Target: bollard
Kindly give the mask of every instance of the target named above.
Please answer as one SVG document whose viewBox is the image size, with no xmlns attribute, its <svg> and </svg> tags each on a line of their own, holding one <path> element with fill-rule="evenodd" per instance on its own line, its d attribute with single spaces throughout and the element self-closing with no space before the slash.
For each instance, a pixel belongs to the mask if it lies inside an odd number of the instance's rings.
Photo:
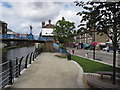
<svg viewBox="0 0 120 90">
<path fill-rule="evenodd" d="M 71 54 L 69 52 L 67 55 L 67 60 L 71 60 Z"/>
</svg>

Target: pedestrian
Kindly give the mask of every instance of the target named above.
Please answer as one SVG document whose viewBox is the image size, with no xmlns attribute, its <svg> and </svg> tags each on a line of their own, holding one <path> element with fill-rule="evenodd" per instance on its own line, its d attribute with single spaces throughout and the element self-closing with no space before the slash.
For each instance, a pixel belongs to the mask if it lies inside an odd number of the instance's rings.
<svg viewBox="0 0 120 90">
<path fill-rule="evenodd" d="M 76 46 L 76 49 L 78 49 L 78 46 Z"/>
<path fill-rule="evenodd" d="M 72 49 L 72 53 L 73 55 L 75 51 L 73 50 L 75 49 Z"/>
<path fill-rule="evenodd" d="M 87 52 L 85 56 L 88 58 L 88 54 Z"/>
</svg>

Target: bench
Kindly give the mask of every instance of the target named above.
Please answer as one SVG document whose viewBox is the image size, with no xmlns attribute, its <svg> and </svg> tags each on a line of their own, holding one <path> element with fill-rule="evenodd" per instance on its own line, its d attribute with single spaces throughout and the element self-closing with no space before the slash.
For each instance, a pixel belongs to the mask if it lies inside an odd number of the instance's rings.
<svg viewBox="0 0 120 90">
<path fill-rule="evenodd" d="M 113 72 L 111 72 L 99 71 L 100 72 L 96 72 L 96 73 L 101 75 L 101 80 L 103 77 L 103 75 L 107 75 L 111 76 L 111 80 L 113 77 Z M 120 73 L 116 73 L 116 77 L 120 78 L 118 77 L 120 77 Z"/>
<path fill-rule="evenodd" d="M 86 80 L 88 84 L 96 88 L 99 88 L 103 90 L 105 89 L 110 90 L 119 90 L 120 88 L 118 85 L 114 85 L 109 83 L 102 82 L 102 81 L 98 79 L 97 75 L 91 74 L 87 74 L 86 76 Z"/>
</svg>

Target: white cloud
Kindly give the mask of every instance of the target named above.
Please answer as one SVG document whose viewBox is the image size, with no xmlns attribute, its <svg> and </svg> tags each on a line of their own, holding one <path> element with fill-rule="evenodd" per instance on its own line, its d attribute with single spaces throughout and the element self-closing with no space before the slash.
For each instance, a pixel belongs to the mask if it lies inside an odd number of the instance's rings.
<svg viewBox="0 0 120 90">
<path fill-rule="evenodd" d="M 12 3 L 13 6 L 16 12 L 21 16 L 26 19 L 28 19 L 32 21 L 37 21 L 48 20 L 50 17 L 51 19 L 55 17 L 59 14 L 59 9 L 60 11 L 61 6 L 62 5 L 51 2 L 50 3 L 46 2 L 47 3 L 39 2 L 23 2 L 25 3 L 21 2 L 22 3 Z"/>
<path fill-rule="evenodd" d="M 76 16 L 77 10 L 78 12 L 78 7 L 75 7 L 73 2 L 73 4 L 69 3 L 53 2 L 10 2 L 8 3 L 12 5 L 12 7 L 11 8 L 7 8 L 2 6 L 2 10 L 3 10 L 2 14 L 3 18 L 2 19 L 8 23 L 8 28 L 9 28 L 16 32 L 21 33 L 29 33 L 29 26 L 32 25 L 33 27 L 33 33 L 35 34 L 39 34 L 40 32 L 41 26 L 41 22 L 44 21 L 49 21 L 47 20 L 51 19 L 53 24 L 55 24 L 57 20 L 62 19 L 60 18 L 65 17 L 65 19 L 76 23 L 76 25 L 78 25 L 80 20 L 80 17 L 78 16 Z M 69 5 L 67 6 L 64 5 Z"/>
<path fill-rule="evenodd" d="M 59 17 L 55 18 L 54 22 L 55 20 L 55 22 L 60 19 L 62 19 L 63 16 L 66 20 L 67 20 L 71 22 L 74 22 L 76 27 L 77 29 L 77 27 L 80 23 L 79 24 L 81 17 L 76 15 L 78 13 L 76 11 L 68 10 L 62 10 L 58 16 Z"/>
</svg>

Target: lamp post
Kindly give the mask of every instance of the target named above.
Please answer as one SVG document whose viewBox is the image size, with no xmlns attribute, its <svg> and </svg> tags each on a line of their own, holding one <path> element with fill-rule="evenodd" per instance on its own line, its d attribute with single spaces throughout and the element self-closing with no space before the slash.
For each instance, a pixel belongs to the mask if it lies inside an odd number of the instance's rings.
<svg viewBox="0 0 120 90">
<path fill-rule="evenodd" d="M 93 58 L 95 61 L 95 45 L 93 45 Z M 95 42 L 95 29 L 94 31 L 93 42 Z"/>
<path fill-rule="evenodd" d="M 33 39 L 32 28 L 33 30 L 33 28 L 30 24 L 29 28 L 30 26 L 30 33 L 31 37 L 29 38 Z"/>
<path fill-rule="evenodd" d="M 91 32 L 94 34 L 92 34 L 93 36 L 93 41 L 92 39 L 93 45 L 93 60 L 95 60 L 95 45 L 96 47 L 95 42 L 95 32 L 96 32 L 94 28 L 93 29 Z"/>
<path fill-rule="evenodd" d="M 29 28 L 30 26 L 30 34 L 32 34 L 32 30 L 33 28 L 30 24 Z"/>
</svg>

